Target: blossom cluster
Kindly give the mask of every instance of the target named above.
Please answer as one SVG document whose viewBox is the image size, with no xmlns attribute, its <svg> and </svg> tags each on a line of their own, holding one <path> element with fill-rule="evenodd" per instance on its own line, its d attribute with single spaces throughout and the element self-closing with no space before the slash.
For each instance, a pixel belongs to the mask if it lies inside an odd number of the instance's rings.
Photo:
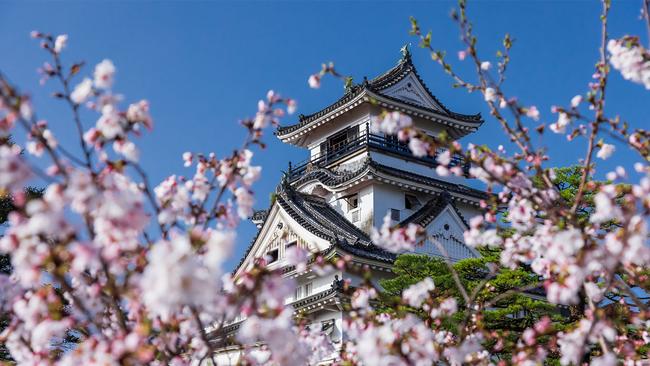
<svg viewBox="0 0 650 366">
<path fill-rule="evenodd" d="M 136 138 L 154 123 L 146 99 L 122 107 L 122 96 L 113 92 L 117 67 L 107 58 L 96 65 L 93 74 L 73 86 L 73 77 L 82 72 L 81 63 L 66 69 L 61 60 L 69 37 L 33 32 L 32 36 L 41 41 L 41 47 L 51 55 L 54 68 L 47 63 L 41 70 L 45 81 L 56 80 L 61 90 L 53 94 L 71 105 L 83 156 L 76 156 L 60 146 L 45 121 L 37 119 L 31 101 L 0 76 L 0 110 L 2 132 L 16 134 L 18 124 L 26 129 L 28 157 L 17 144 L 0 145 L 0 191 L 11 195 L 16 209 L 9 214 L 8 226 L 0 240 L 0 253 L 11 254 L 12 276 L 1 275 L 2 311 L 8 315 L 9 323 L 0 336 L 16 363 L 29 365 L 130 364 L 198 364 L 215 356 L 214 343 L 221 328 L 242 316 L 248 318 L 238 337 L 243 341 L 253 336 L 266 342 L 272 353 L 270 360 L 284 364 L 305 364 L 332 352 L 319 330 L 298 327 L 284 301 L 293 291 L 293 283 L 259 263 L 235 282 L 223 268 L 235 245 L 237 222 L 250 217 L 254 201 L 252 187 L 262 170 L 253 164 L 253 145 L 259 144 L 265 128 L 296 108 L 296 102 L 271 91 L 259 103 L 255 117 L 242 122 L 248 134 L 245 144 L 230 155 L 219 159 L 216 154 L 184 153 L 184 165 L 196 169 L 191 179 L 173 175 L 151 188 L 145 170 L 140 166 Z M 41 197 L 26 199 L 23 189 L 37 175 L 46 176 L 49 182 Z M 98 113 L 94 125 L 86 129 L 79 112 L 82 107 Z M 31 158 L 50 165 L 45 172 L 37 171 Z M 266 323 L 270 333 L 257 332 Z M 265 364 L 258 351 L 256 364 Z M 290 337 L 296 340 L 295 344 L 284 342 Z M 296 254 L 296 261 L 307 258 Z"/>
<path fill-rule="evenodd" d="M 626 36 L 619 39 L 611 39 L 607 44 L 607 50 L 610 54 L 610 62 L 614 68 L 621 72 L 622 76 L 627 80 L 644 85 L 646 89 L 650 90 L 650 52 L 641 45 L 638 37 L 630 36 Z"/>
<path fill-rule="evenodd" d="M 457 298 L 441 293 L 442 284 L 427 276 L 405 288 L 387 310 L 377 305 L 385 300 L 381 289 L 368 277 L 355 286 L 345 280 L 342 291 L 347 314 L 342 320 L 346 334 L 335 347 L 319 325 L 299 319 L 287 303 L 297 284 L 259 258 L 235 278 L 223 268 L 235 247 L 237 224 L 253 215 L 254 187 L 262 169 L 252 163 L 256 147 L 261 147 L 265 129 L 296 109 L 296 102 L 271 91 L 258 104 L 254 117 L 242 121 L 247 134 L 244 145 L 226 157 L 187 151 L 181 158 L 185 167 L 194 169 L 191 178 L 173 174 L 152 188 L 139 160 L 137 137 L 154 126 L 148 100 L 124 104 L 122 95 L 113 93 L 118 68 L 108 59 L 98 62 L 91 75 L 72 85 L 84 65 L 63 66 L 61 58 L 68 46 L 68 35 L 31 34 L 53 58 L 40 69 L 44 81 L 58 80 L 55 96 L 71 106 L 82 156 L 77 156 L 61 146 L 46 121 L 39 119 L 30 99 L 0 75 L 0 132 L 16 134 L 20 125 L 27 137 L 26 154 L 15 144 L 0 145 L 0 194 L 11 194 L 15 206 L 0 242 L 0 252 L 11 255 L 12 275 L 0 275 L 0 309 L 8 316 L 8 324 L 0 336 L 17 364 L 38 365 L 116 364 L 199 365 L 214 358 L 220 347 L 239 346 L 242 365 L 313 365 L 327 359 L 351 365 L 509 364 L 533 365 L 556 361 L 565 366 L 589 361 L 591 365 L 642 364 L 650 341 L 650 312 L 646 298 L 650 255 L 648 225 L 650 181 L 646 130 L 637 129 L 632 133 L 603 111 L 608 61 L 627 79 L 648 86 L 648 53 L 634 36 L 608 42 L 609 59 L 600 59 L 586 95 L 573 97 L 568 108 L 554 107 L 559 119 L 547 128 L 561 134 L 575 121 L 589 118 L 589 124 L 576 127 L 569 140 L 586 137 L 588 146 L 575 190 L 564 191 L 556 185 L 555 170 L 546 168 L 546 150 L 534 146 L 526 123 L 542 118 L 538 108 L 507 97 L 502 87 L 511 40 L 506 38 L 497 63 L 479 59 L 474 36 L 461 1 L 461 15 L 455 14 L 465 46 L 458 59 L 473 58 L 480 82 L 473 85 L 454 72 L 441 53 L 431 50 L 431 37 L 422 34 L 414 21 L 412 31 L 458 85 L 480 93 L 517 152 L 508 156 L 502 146 L 496 151 L 470 144 L 465 148 L 443 135 L 433 138 L 417 128 L 411 118 L 398 112 L 384 112 L 372 119 L 372 131 L 395 135 L 417 156 L 435 157 L 437 175 L 466 175 L 486 184 L 490 194 L 480 203 L 484 213 L 470 220 L 464 239 L 467 246 L 498 253 L 498 263 L 489 263 L 490 272 L 471 274 L 484 279 L 477 288 L 465 288 L 452 264 L 449 279 L 461 295 Z M 485 311 L 499 306 L 497 298 L 486 302 L 483 293 L 492 291 L 491 274 L 508 269 L 530 269 L 533 286 L 512 291 L 527 296 L 543 296 L 547 304 L 571 312 L 572 324 L 557 328 L 547 316 L 521 326 L 521 331 L 508 334 L 485 329 Z M 417 225 L 396 226 L 387 215 L 381 227 L 372 231 L 373 244 L 395 254 L 413 251 L 426 239 L 426 230 Z M 615 158 L 616 147 L 597 138 L 605 125 L 637 152 L 642 160 L 635 165 L 638 181 L 621 166 L 608 174 L 606 182 L 594 182 L 595 159 Z M 317 273 L 355 270 L 347 258 L 318 258 L 308 265 Z M 48 181 L 41 197 L 27 199 L 23 188 L 37 175 Z M 295 249 L 287 252 L 287 261 L 299 271 L 307 270 L 308 254 Z M 309 78 L 310 87 L 319 87 L 325 74 L 340 76 L 330 63 Z M 80 118 L 81 107 L 98 113 L 90 128 Z M 471 166 L 467 173 L 452 162 L 452 154 L 460 154 Z M 234 337 L 223 330 L 236 325 Z M 504 111 L 511 111 L 514 123 L 505 118 Z M 590 120 L 586 110 L 596 113 Z"/>
</svg>

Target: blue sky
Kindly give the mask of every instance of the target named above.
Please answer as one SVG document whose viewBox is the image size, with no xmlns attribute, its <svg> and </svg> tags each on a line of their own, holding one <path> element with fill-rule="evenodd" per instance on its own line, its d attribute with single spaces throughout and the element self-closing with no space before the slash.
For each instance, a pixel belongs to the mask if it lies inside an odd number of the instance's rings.
<svg viewBox="0 0 650 366">
<path fill-rule="evenodd" d="M 184 151 L 215 152 L 220 156 L 227 154 L 242 141 L 245 131 L 236 123 L 240 118 L 253 115 L 258 101 L 270 88 L 299 100 L 298 113 L 310 114 L 342 96 L 341 84 L 330 79 L 318 90 L 309 89 L 306 80 L 323 62 L 334 61 L 338 69 L 360 81 L 364 75 L 372 77 L 395 65 L 401 45 L 417 41 L 408 35 L 410 15 L 417 16 L 424 30 L 433 30 L 433 46 L 448 51 L 452 58 L 461 48 L 457 29 L 448 16 L 454 2 L 262 2 L 197 2 L 152 1 L 0 2 L 0 69 L 16 83 L 32 93 L 41 118 L 47 119 L 61 142 L 75 144 L 72 121 L 66 108 L 48 98 L 54 84 L 39 86 L 36 70 L 47 57 L 29 37 L 30 30 L 69 34 L 69 45 L 64 57 L 67 62 L 85 60 L 91 66 L 106 58 L 112 59 L 118 68 L 115 90 L 125 95 L 127 100 L 150 99 L 156 129 L 140 138 L 141 160 L 155 183 L 171 174 L 192 174 L 182 167 L 181 155 Z M 506 91 L 527 103 L 538 105 L 544 121 L 552 121 L 551 104 L 568 104 L 571 97 L 586 90 L 598 53 L 600 4 L 595 1 L 504 1 L 496 2 L 481 1 L 470 4 L 469 11 L 479 38 L 479 50 L 490 61 L 506 31 L 516 39 Z M 450 79 L 430 60 L 425 52 L 414 47 L 414 61 L 429 88 L 451 109 L 463 113 L 482 112 L 487 121 L 479 132 L 462 140 L 495 146 L 506 141 L 499 127 L 489 116 L 480 96 L 451 88 Z M 646 126 L 650 95 L 642 86 L 626 82 L 615 72 L 609 85 L 608 114 L 619 114 L 633 126 Z M 298 161 L 306 158 L 306 151 L 281 144 L 269 131 L 266 138 L 269 147 L 255 159 L 263 168 L 263 177 L 255 188 L 258 195 L 258 208 L 266 208 L 269 194 L 274 188 L 289 160 Z M 641 1 L 619 1 L 614 4 L 610 20 L 610 36 L 646 33 L 639 18 Z M 545 135 L 543 139 L 535 138 L 535 143 L 548 147 L 556 165 L 574 164 L 584 152 L 584 142 L 567 144 L 563 137 Z M 599 166 L 600 175 L 619 163 L 630 167 L 637 160 L 633 153 L 620 146 L 613 159 Z M 241 228 L 237 253 L 228 266 L 234 266 L 255 231 L 253 224 L 245 223 Z M 95 123 L 96 116 L 90 113 L 84 115 L 87 128 Z"/>
</svg>

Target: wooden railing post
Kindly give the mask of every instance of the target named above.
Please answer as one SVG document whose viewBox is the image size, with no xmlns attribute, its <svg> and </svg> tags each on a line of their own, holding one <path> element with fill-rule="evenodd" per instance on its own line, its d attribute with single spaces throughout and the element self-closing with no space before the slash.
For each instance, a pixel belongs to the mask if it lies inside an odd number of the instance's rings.
<svg viewBox="0 0 650 366">
<path fill-rule="evenodd" d="M 365 131 L 366 136 L 365 134 L 366 145 L 370 144 L 369 143 L 370 137 L 369 122 L 366 122 Z"/>
</svg>

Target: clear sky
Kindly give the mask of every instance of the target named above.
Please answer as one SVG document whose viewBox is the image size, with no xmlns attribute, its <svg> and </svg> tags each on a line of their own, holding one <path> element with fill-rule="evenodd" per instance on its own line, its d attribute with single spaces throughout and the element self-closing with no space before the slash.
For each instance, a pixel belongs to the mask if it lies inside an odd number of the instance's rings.
<svg viewBox="0 0 650 366">
<path fill-rule="evenodd" d="M 48 99 L 54 85 L 39 86 L 36 70 L 47 57 L 29 37 L 30 30 L 69 34 L 69 45 L 64 57 L 69 62 L 85 59 L 91 66 L 106 58 L 112 58 L 118 69 L 115 89 L 129 100 L 149 99 L 156 128 L 140 139 L 141 161 L 156 183 L 169 174 L 192 174 L 182 167 L 181 155 L 184 151 L 215 152 L 221 157 L 242 142 L 244 131 L 237 123 L 239 118 L 254 115 L 257 102 L 270 88 L 298 100 L 298 113 L 310 114 L 342 96 L 341 84 L 330 79 L 318 90 L 309 89 L 306 79 L 326 61 L 334 61 L 340 71 L 354 76 L 357 81 L 380 74 L 396 63 L 401 45 L 417 41 L 408 35 L 410 15 L 416 16 L 425 30 L 433 30 L 433 47 L 447 50 L 452 58 L 461 47 L 457 29 L 449 17 L 452 2 L 272 2 L 124 1 L 104 1 L 0 2 L 0 69 L 33 95 L 40 116 L 48 120 L 55 133 L 64 144 L 74 144 L 73 124 L 66 109 Z M 506 91 L 539 108 L 544 121 L 552 121 L 551 104 L 568 104 L 571 97 L 586 90 L 598 54 L 600 4 L 596 1 L 524 1 L 470 2 L 469 11 L 479 38 L 479 49 L 488 60 L 500 45 L 500 38 L 508 31 L 516 39 Z M 414 47 L 414 61 L 429 88 L 451 109 L 461 113 L 482 112 L 486 119 L 481 131 L 462 140 L 495 146 L 505 142 L 502 132 L 490 117 L 480 96 L 451 88 L 450 79 L 430 60 L 425 52 Z M 258 194 L 257 208 L 267 208 L 269 195 L 289 162 L 306 159 L 306 151 L 284 145 L 269 132 L 266 137 L 268 148 L 256 157 L 256 163 L 263 166 L 263 177 L 254 188 Z M 633 126 L 647 126 L 650 95 L 642 86 L 626 82 L 615 72 L 610 85 L 607 110 L 611 114 L 618 113 Z M 640 1 L 615 1 L 610 20 L 610 34 L 614 37 L 630 34 L 646 35 L 640 16 Z M 566 144 L 564 137 L 547 136 L 534 142 L 548 147 L 557 165 L 573 164 L 583 154 L 584 142 Z M 601 166 L 600 175 L 617 164 L 631 165 L 637 157 L 619 145 L 614 158 Z M 237 253 L 229 265 L 234 267 L 255 231 L 254 225 L 247 223 L 241 226 Z M 84 116 L 86 127 L 94 125 L 96 116 L 90 113 Z"/>
</svg>

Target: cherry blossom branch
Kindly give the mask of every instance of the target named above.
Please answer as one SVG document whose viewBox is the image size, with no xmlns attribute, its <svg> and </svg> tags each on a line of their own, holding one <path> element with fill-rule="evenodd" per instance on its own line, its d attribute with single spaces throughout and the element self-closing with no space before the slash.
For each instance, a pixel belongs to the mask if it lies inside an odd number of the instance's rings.
<svg viewBox="0 0 650 366">
<path fill-rule="evenodd" d="M 581 203 L 584 193 L 585 186 L 591 171 L 591 163 L 595 146 L 595 139 L 598 133 L 600 123 L 603 121 L 605 96 L 608 74 L 609 76 L 609 68 L 607 64 L 608 59 L 606 52 L 606 47 L 608 38 L 607 31 L 607 21 L 610 5 L 609 0 L 602 0 L 603 8 L 601 19 L 602 24 L 601 31 L 600 59 L 597 68 L 600 74 L 599 79 L 598 93 L 596 97 L 595 108 L 596 108 L 594 121 L 591 124 L 591 133 L 588 140 L 588 145 L 585 159 L 583 172 L 574 204 L 571 211 L 574 214 Z"/>
<path fill-rule="evenodd" d="M 72 110 L 73 118 L 77 131 L 80 145 L 82 149 L 85 159 L 85 164 L 89 171 L 93 171 L 93 168 L 91 154 L 92 150 L 87 145 L 84 139 L 84 131 L 79 113 L 79 104 L 74 102 L 71 97 L 71 93 L 69 81 L 71 77 L 75 75 L 80 69 L 81 65 L 74 65 L 71 69 L 70 77 L 64 77 L 63 73 L 63 69 L 60 57 L 60 53 L 56 51 L 54 38 L 50 35 L 45 35 L 43 39 L 46 41 L 44 47 L 51 55 L 55 65 L 54 74 L 60 82 L 64 92 L 56 95 L 64 99 Z"/>
<path fill-rule="evenodd" d="M 208 351 L 199 361 L 199 366 L 202 364 L 205 359 L 209 356 L 212 363 L 212 365 L 217 365 L 214 358 L 214 350 L 208 337 L 205 331 L 205 328 L 200 318 L 200 315 L 196 308 L 192 306 L 190 309 L 199 329 L 199 333 L 203 342 L 208 349 Z"/>
<path fill-rule="evenodd" d="M 646 30 L 646 34 L 648 38 L 648 45 L 650 45 L 650 0 L 643 0 L 642 8 L 641 8 L 643 12 L 643 17 L 645 20 Z"/>
</svg>

